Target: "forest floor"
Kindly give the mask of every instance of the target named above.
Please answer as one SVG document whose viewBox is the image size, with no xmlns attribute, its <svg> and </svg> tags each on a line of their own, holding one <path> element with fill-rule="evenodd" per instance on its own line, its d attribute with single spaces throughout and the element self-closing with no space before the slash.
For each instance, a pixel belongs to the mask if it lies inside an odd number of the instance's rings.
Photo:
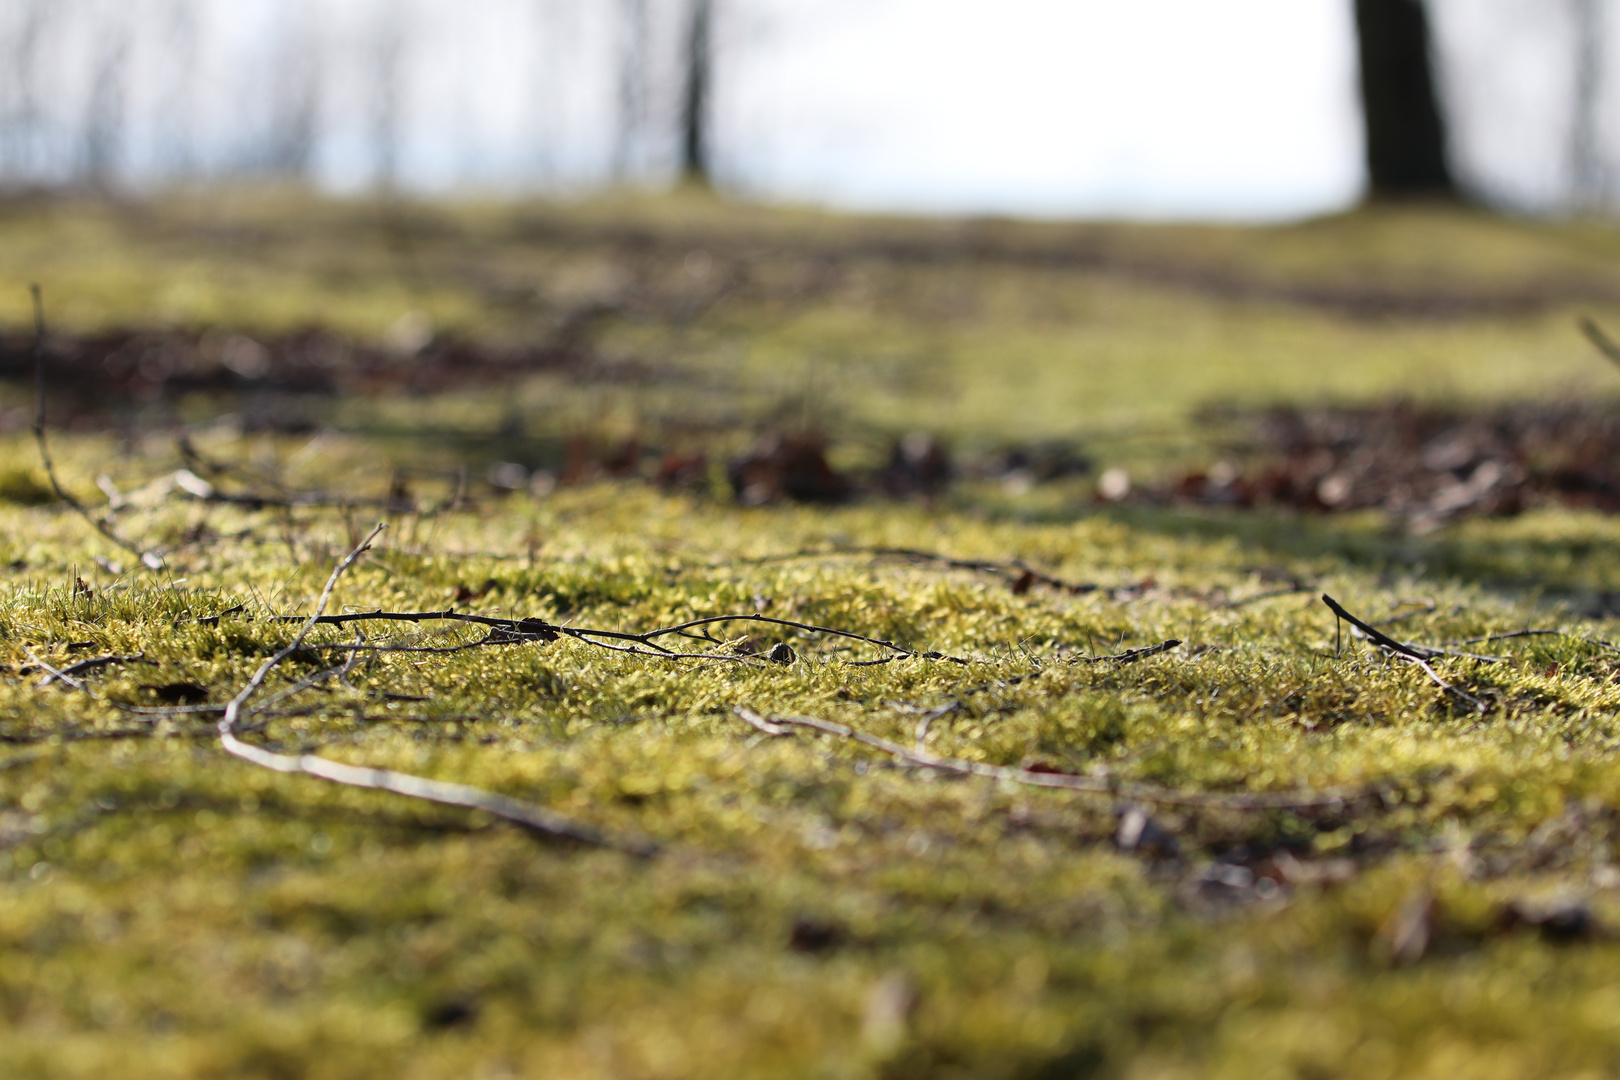
<svg viewBox="0 0 1620 1080">
<path fill-rule="evenodd" d="M 1423 1077 L 1607 1076 L 1620 1064 L 1620 522 L 1620 373 L 1577 325 L 1620 328 L 1620 229 L 1419 206 L 1256 228 L 877 219 L 732 205 L 691 193 L 546 205 L 318 201 L 292 192 L 211 192 L 134 202 L 17 196 L 0 203 L 0 1066 L 6 1077 Z M 49 440 L 60 498 L 32 436 L 40 359 Z M 41 284 L 48 332 L 37 349 L 28 285 Z"/>
</svg>

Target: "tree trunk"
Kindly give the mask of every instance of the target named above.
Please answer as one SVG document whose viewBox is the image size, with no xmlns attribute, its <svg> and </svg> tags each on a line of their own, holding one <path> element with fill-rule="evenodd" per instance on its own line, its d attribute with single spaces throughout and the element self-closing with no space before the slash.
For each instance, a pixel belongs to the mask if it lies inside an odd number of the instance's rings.
<svg viewBox="0 0 1620 1080">
<path fill-rule="evenodd" d="M 686 39 L 685 66 L 681 119 L 682 127 L 681 164 L 683 179 L 705 185 L 710 182 L 709 138 L 708 123 L 712 54 L 712 0 L 691 0 Z"/>
<path fill-rule="evenodd" d="M 1455 194 L 1456 188 L 1447 162 L 1445 129 L 1436 94 L 1427 15 L 1422 0 L 1355 0 L 1370 197 L 1377 198 Z"/>
<path fill-rule="evenodd" d="M 620 0 L 620 46 L 618 80 L 618 112 L 613 164 L 614 179 L 621 182 L 639 171 L 644 124 L 646 119 L 648 91 L 648 69 L 651 51 L 648 0 Z"/>
<path fill-rule="evenodd" d="M 1606 196 L 1607 178 L 1601 151 L 1601 125 L 1603 77 L 1603 50 L 1604 12 L 1600 0 L 1574 0 L 1573 9 L 1576 38 L 1576 52 L 1574 70 L 1574 95 L 1570 153 L 1575 205 L 1578 210 L 1592 212 L 1600 209 Z"/>
</svg>

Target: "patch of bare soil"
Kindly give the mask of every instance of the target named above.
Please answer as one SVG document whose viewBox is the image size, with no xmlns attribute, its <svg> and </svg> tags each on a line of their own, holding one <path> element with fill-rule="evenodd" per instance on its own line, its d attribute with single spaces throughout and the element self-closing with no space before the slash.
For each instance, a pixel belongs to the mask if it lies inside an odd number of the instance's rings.
<svg viewBox="0 0 1620 1080">
<path fill-rule="evenodd" d="M 1475 412 L 1427 406 L 1396 400 L 1368 406 L 1308 409 L 1279 407 L 1251 413 L 1214 410 L 1205 421 L 1236 426 L 1240 433 L 1227 458 L 1212 465 L 1186 468 L 1166 482 L 1120 494 L 1137 502 L 1276 507 L 1327 513 L 1379 508 L 1421 530 L 1464 515 L 1507 516 L 1534 506 L 1553 504 L 1620 511 L 1620 407 L 1606 402 L 1521 403 Z"/>
<path fill-rule="evenodd" d="M 538 372 L 562 371 L 577 379 L 627 381 L 647 378 L 650 374 L 632 365 L 613 363 L 598 355 L 588 343 L 588 324 L 598 313 L 587 311 L 563 321 L 548 340 L 522 348 L 496 348 L 445 335 L 379 344 L 361 342 L 321 329 L 258 337 L 216 330 L 119 330 L 91 336 L 53 334 L 46 340 L 45 377 L 53 423 L 80 428 L 100 427 L 143 410 L 157 412 L 190 393 L 269 400 L 277 397 L 437 393 L 473 386 L 502 386 Z M 0 333 L 0 380 L 30 386 L 35 378 L 34 337 Z"/>
</svg>

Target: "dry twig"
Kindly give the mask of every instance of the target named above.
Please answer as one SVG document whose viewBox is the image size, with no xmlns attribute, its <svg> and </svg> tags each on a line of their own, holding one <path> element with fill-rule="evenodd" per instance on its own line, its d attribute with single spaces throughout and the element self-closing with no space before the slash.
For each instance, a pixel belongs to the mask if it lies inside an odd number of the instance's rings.
<svg viewBox="0 0 1620 1080">
<path fill-rule="evenodd" d="M 304 774 L 343 785 L 381 790 L 441 804 L 483 811 L 537 833 L 649 857 L 659 850 L 651 841 L 635 838 L 613 837 L 544 808 L 468 785 L 444 782 L 390 770 L 347 765 L 312 754 L 282 754 L 242 742 L 236 735 L 246 703 L 280 664 L 302 648 L 308 633 L 320 622 L 340 576 L 366 551 L 385 526 L 379 525 L 335 567 L 320 596 L 315 613 L 307 618 L 292 642 L 264 661 L 241 690 L 227 703 L 217 729 L 222 747 L 235 757 L 278 772 Z"/>
<path fill-rule="evenodd" d="M 812 717 L 782 716 L 768 718 L 742 705 L 733 707 L 736 716 L 766 735 L 787 736 L 797 727 L 849 740 L 880 750 L 907 765 L 960 775 L 968 775 L 1031 786 L 1103 795 L 1133 801 L 1198 809 L 1246 812 L 1339 809 L 1356 802 L 1382 797 L 1390 788 L 1385 785 L 1304 793 L 1299 795 L 1273 794 L 1231 795 L 1182 791 L 1121 782 L 1110 776 L 1092 776 L 1033 770 L 946 757 L 869 734 L 835 722 Z"/>
<path fill-rule="evenodd" d="M 1428 661 L 1443 656 L 1458 655 L 1448 650 L 1435 649 L 1397 641 L 1350 613 L 1331 597 L 1324 593 L 1321 600 L 1338 616 L 1348 622 L 1376 646 L 1404 661 L 1420 667 L 1437 686 L 1471 705 L 1483 716 L 1488 710 L 1486 703 L 1446 681 L 1433 668 Z M 1468 657 L 1493 662 L 1499 658 Z"/>
</svg>

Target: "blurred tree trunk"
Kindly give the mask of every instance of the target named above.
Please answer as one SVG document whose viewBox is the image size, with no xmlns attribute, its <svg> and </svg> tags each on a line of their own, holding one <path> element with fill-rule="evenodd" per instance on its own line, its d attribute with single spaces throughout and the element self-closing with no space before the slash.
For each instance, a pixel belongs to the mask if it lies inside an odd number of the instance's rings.
<svg viewBox="0 0 1620 1080">
<path fill-rule="evenodd" d="M 1575 47 L 1573 120 L 1570 151 L 1576 209 L 1588 212 L 1596 211 L 1604 204 L 1608 186 L 1605 166 L 1601 152 L 1601 109 L 1602 105 L 1604 12 L 1600 0 L 1573 0 Z"/>
<path fill-rule="evenodd" d="M 648 70 L 651 54 L 649 14 L 647 0 L 620 0 L 620 43 L 618 93 L 618 124 L 614 151 L 613 176 L 621 182 L 639 171 L 643 128 L 646 120 L 648 92 Z"/>
<path fill-rule="evenodd" d="M 1456 195 L 1456 189 L 1446 156 L 1446 132 L 1436 93 L 1427 13 L 1422 0 L 1355 0 L 1370 196 L 1374 199 L 1418 195 Z"/>
<path fill-rule="evenodd" d="M 685 43 L 681 117 L 681 172 L 686 181 L 706 185 L 710 183 L 709 126 L 710 85 L 712 73 L 712 0 L 691 0 Z"/>
</svg>

